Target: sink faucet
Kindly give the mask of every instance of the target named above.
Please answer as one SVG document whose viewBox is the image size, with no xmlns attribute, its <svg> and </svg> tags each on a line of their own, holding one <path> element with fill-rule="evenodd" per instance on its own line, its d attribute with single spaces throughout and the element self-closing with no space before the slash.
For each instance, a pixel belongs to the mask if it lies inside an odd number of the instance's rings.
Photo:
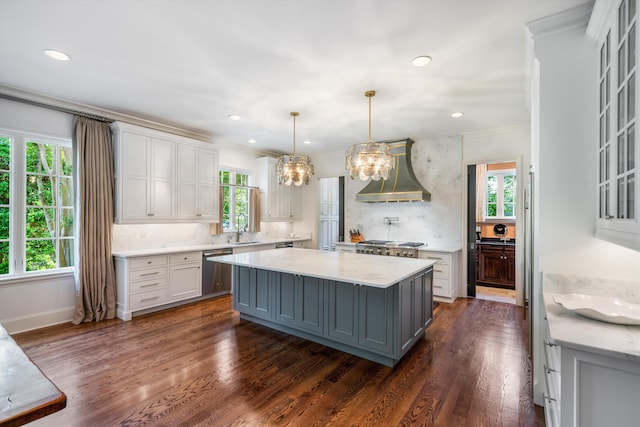
<svg viewBox="0 0 640 427">
<path fill-rule="evenodd" d="M 240 237 L 242 233 L 247 231 L 246 222 L 246 215 L 243 213 L 239 213 L 236 217 L 236 237 L 235 241 L 238 242 L 240 241 Z M 243 226 L 242 228 L 240 227 L 241 221 L 240 223 L 240 218 L 244 219 L 243 220 L 242 222 Z"/>
</svg>

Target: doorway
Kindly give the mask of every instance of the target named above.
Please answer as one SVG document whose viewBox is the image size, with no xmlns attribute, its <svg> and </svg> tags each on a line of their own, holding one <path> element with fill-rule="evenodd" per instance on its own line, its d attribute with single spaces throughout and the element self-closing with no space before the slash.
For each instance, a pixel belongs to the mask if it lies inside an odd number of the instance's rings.
<svg viewBox="0 0 640 427">
<path fill-rule="evenodd" d="M 339 177 L 320 178 L 319 181 L 319 217 L 318 246 L 320 250 L 335 251 L 335 243 L 344 241 L 344 176 Z"/>
<path fill-rule="evenodd" d="M 516 162 L 493 162 L 467 166 L 467 296 L 514 304 L 517 304 L 516 283 L 516 249 L 517 229 L 516 225 L 517 197 Z"/>
</svg>

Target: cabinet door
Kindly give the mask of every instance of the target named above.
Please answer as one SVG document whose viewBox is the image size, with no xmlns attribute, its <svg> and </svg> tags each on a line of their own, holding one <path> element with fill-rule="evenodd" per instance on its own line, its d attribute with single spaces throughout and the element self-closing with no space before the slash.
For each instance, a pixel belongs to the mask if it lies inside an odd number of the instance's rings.
<svg viewBox="0 0 640 427">
<path fill-rule="evenodd" d="M 251 287 L 253 282 L 255 282 L 255 278 L 252 279 L 251 274 L 252 269 L 248 267 L 237 266 L 233 266 L 233 308 L 238 311 L 246 313 L 250 313 L 252 309 L 251 301 L 252 297 Z"/>
<path fill-rule="evenodd" d="M 280 323 L 299 329 L 303 329 L 312 332 L 320 334 L 323 332 L 323 311 L 324 303 L 322 281 L 318 278 L 303 276 L 298 276 L 287 273 L 279 273 L 276 287 L 276 320 Z"/>
<path fill-rule="evenodd" d="M 176 159 L 176 144 L 173 142 L 152 138 L 151 157 L 151 213 L 154 220 L 165 220 L 176 219 L 175 203 Z"/>
<path fill-rule="evenodd" d="M 487 245 L 480 245 L 479 272 L 479 281 L 491 283 L 503 283 L 504 279 L 504 250 L 500 247 L 495 247 Z"/>
<path fill-rule="evenodd" d="M 422 324 L 425 328 L 432 322 L 433 316 L 433 283 L 434 279 L 433 270 L 430 270 L 422 276 L 423 282 L 423 315 Z"/>
<path fill-rule="evenodd" d="M 359 287 L 349 283 L 334 281 L 328 281 L 328 314 L 329 318 L 328 327 L 328 335 L 333 339 L 349 344 L 358 344 L 358 291 Z"/>
<path fill-rule="evenodd" d="M 516 276 L 515 269 L 515 263 L 516 265 L 515 256 L 515 247 L 506 247 L 504 253 L 504 284 L 515 285 Z"/>
<path fill-rule="evenodd" d="M 149 204 L 150 202 L 150 178 L 151 174 L 150 169 L 150 138 L 148 137 L 128 132 L 123 132 L 121 144 L 122 156 L 122 210 L 123 208 L 121 220 L 149 220 L 151 212 Z"/>
<path fill-rule="evenodd" d="M 400 309 L 400 340 L 401 350 L 403 350 L 412 343 L 414 335 L 414 326 L 415 308 L 413 302 L 415 286 L 415 280 L 407 279 L 399 283 Z M 423 301 L 420 296 L 420 301 Z"/>
<path fill-rule="evenodd" d="M 186 265 L 178 265 L 170 267 L 169 286 L 169 301 L 176 301 L 199 296 L 201 295 L 201 268 L 199 264 L 188 264 Z"/>
<path fill-rule="evenodd" d="M 218 177 L 217 152 L 204 149 L 198 150 L 197 165 L 198 177 L 197 182 L 198 186 L 197 193 L 197 219 L 201 221 L 216 222 L 220 220 L 219 216 L 218 193 Z"/>
<path fill-rule="evenodd" d="M 393 289 L 398 287 L 386 288 L 378 288 L 367 286 L 359 286 L 359 345 L 379 353 L 387 355 L 393 355 Z"/>
<path fill-rule="evenodd" d="M 277 274 L 266 270 L 238 266 L 234 266 L 233 271 L 233 306 L 235 310 L 258 317 L 270 320 L 273 318 L 272 283 L 272 275 Z"/>
<path fill-rule="evenodd" d="M 177 152 L 178 176 L 178 190 L 177 194 L 178 200 L 177 213 L 178 219 L 189 220 L 195 220 L 197 213 L 197 196 L 198 192 L 197 167 L 197 148 L 184 144 L 179 144 Z"/>
</svg>

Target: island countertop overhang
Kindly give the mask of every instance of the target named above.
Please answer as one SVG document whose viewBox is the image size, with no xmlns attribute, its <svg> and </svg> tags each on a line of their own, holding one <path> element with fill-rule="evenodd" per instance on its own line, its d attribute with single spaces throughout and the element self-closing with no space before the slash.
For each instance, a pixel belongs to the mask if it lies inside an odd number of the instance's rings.
<svg viewBox="0 0 640 427">
<path fill-rule="evenodd" d="M 425 259 L 371 256 L 371 255 L 343 252 L 320 251 L 311 249 L 284 248 L 207 258 L 211 261 L 301 275 L 362 285 L 383 288 L 389 287 L 434 265 L 436 261 Z"/>
</svg>

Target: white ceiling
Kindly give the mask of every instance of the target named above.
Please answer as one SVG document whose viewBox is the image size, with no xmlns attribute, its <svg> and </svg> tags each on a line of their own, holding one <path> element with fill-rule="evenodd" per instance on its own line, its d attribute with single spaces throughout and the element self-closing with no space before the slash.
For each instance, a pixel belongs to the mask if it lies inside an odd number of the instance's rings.
<svg viewBox="0 0 640 427">
<path fill-rule="evenodd" d="M 292 151 L 293 138 L 292 110 L 301 112 L 297 120 L 297 150 L 304 154 L 343 150 L 351 144 L 367 140 L 368 102 L 363 93 L 370 89 L 378 91 L 372 102 L 372 139 L 455 135 L 470 131 L 507 126 L 528 121 L 525 23 L 582 4 L 590 0 L 128 0 L 0 0 L 0 85 L 123 113 L 211 136 L 211 141 L 248 145 L 248 139 L 256 139 L 255 149 L 279 152 Z M 48 48 L 65 51 L 73 60 L 65 62 L 54 61 L 41 53 Z M 433 57 L 432 64 L 422 68 L 412 67 L 411 58 L 425 54 Z M 448 117 L 455 110 L 466 114 L 461 120 Z M 239 114 L 243 119 L 231 122 L 230 114 Z"/>
</svg>

